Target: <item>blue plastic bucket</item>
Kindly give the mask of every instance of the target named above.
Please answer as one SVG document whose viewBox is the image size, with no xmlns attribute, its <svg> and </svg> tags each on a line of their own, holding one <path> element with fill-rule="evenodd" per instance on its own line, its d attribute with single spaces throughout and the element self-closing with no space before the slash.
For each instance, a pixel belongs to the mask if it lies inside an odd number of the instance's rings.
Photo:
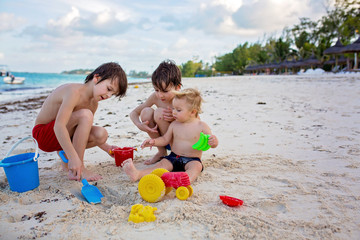
<svg viewBox="0 0 360 240">
<path fill-rule="evenodd" d="M 38 146 L 37 141 L 31 137 L 27 137 L 22 139 L 13 146 L 5 157 L 0 163 L 0 167 L 3 167 L 11 190 L 17 192 L 25 192 L 33 189 L 39 187 L 39 175 L 37 158 L 39 157 L 38 150 Z M 8 157 L 11 153 L 20 143 L 29 138 L 33 139 L 34 143 L 35 143 L 36 147 L 35 153 L 25 153 L 12 156 Z"/>
</svg>

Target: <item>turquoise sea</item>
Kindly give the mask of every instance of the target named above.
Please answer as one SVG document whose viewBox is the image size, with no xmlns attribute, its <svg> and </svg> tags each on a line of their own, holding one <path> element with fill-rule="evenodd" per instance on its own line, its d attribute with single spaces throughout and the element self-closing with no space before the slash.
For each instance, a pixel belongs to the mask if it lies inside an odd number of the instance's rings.
<svg viewBox="0 0 360 240">
<path fill-rule="evenodd" d="M 26 78 L 23 84 L 16 85 L 8 84 L 4 83 L 2 77 L 0 77 L 0 102 L 20 99 L 24 97 L 31 96 L 36 96 L 36 94 L 53 89 L 60 85 L 67 83 L 83 83 L 87 75 L 60 74 L 56 73 L 39 73 L 17 72 L 11 72 L 16 77 L 24 77 Z M 152 79 L 138 78 L 134 78 L 128 77 L 128 83 L 150 82 Z"/>
</svg>

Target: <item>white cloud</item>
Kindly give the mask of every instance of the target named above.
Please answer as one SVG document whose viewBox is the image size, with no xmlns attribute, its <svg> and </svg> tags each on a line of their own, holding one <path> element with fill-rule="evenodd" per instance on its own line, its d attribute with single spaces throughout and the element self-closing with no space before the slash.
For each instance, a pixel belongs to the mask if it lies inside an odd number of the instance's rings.
<svg viewBox="0 0 360 240">
<path fill-rule="evenodd" d="M 25 23 L 25 20 L 21 17 L 15 16 L 14 14 L 10 13 L 0 13 L 0 33 L 3 32 L 8 32 L 13 30 Z"/>
<path fill-rule="evenodd" d="M 189 41 L 185 38 L 184 37 L 180 38 L 175 44 L 174 47 L 177 49 L 181 49 L 187 46 L 187 45 Z"/>
<path fill-rule="evenodd" d="M 250 29 L 258 29 L 264 32 L 271 32 L 275 30 L 280 30 L 287 26 L 291 26 L 294 24 L 299 22 L 299 18 L 302 17 L 313 16 L 314 6 L 318 12 L 325 12 L 325 8 L 319 8 L 320 4 L 318 0 L 318 5 L 315 5 L 308 0 L 294 0 L 290 1 L 280 0 L 259 0 L 255 2 L 247 2 L 236 11 L 232 16 L 235 23 L 239 28 Z"/>
<path fill-rule="evenodd" d="M 71 11 L 65 15 L 66 16 L 61 17 L 57 20 L 50 19 L 48 23 L 49 27 L 61 27 L 63 28 L 71 26 L 74 22 L 75 21 L 80 17 L 80 14 L 78 9 L 74 7 L 71 7 Z"/>
<path fill-rule="evenodd" d="M 216 6 L 216 5 L 220 5 L 225 7 L 229 12 L 236 12 L 242 5 L 243 4 L 241 0 L 214 0 L 212 4 Z"/>
<path fill-rule="evenodd" d="M 309 17 L 313 19 L 323 14 L 321 3 L 326 0 L 216 0 L 154 1 L 142 0 L 132 1 L 120 0 L 116 1 L 110 0 L 55 0 L 50 3 L 45 2 L 39 6 L 31 0 L 18 1 L 2 0 L 2 13 L 0 13 L 0 34 L 6 33 L 7 37 L 2 39 L 2 44 L 7 47 L 0 50 L 6 57 L 7 62 L 14 70 L 37 71 L 61 71 L 65 69 L 96 67 L 103 62 L 112 61 L 118 61 L 126 70 L 147 71 L 152 72 L 161 61 L 167 58 L 175 60 L 178 65 L 197 56 L 205 62 L 212 62 L 214 57 L 232 51 L 237 45 L 246 42 L 253 42 L 262 37 L 264 33 L 270 33 L 276 30 L 281 30 L 287 25 L 298 23 L 298 17 Z M 30 11 L 26 8 L 30 5 L 35 6 Z"/>
</svg>

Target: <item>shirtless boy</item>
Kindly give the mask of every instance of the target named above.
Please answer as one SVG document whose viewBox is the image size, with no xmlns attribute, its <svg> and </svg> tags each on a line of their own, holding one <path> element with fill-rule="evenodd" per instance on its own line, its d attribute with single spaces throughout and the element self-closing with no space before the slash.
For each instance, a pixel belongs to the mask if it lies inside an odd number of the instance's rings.
<svg viewBox="0 0 360 240">
<path fill-rule="evenodd" d="M 141 130 L 148 133 L 151 138 L 156 138 L 165 134 L 170 124 L 174 119 L 172 115 L 172 101 L 174 97 L 173 90 L 179 90 L 181 87 L 181 74 L 180 70 L 173 61 L 168 60 L 162 62 L 154 72 L 152 75 L 152 82 L 155 92 L 150 95 L 145 102 L 141 104 L 130 113 L 130 117 L 134 124 Z M 145 161 L 146 165 L 152 164 L 158 161 L 167 154 L 165 146 L 158 146 L 158 151 L 153 158 Z M 155 111 L 151 106 L 156 106 Z"/>
<path fill-rule="evenodd" d="M 202 133 L 210 135 L 208 143 L 212 148 L 216 148 L 218 145 L 218 140 L 216 136 L 212 134 L 210 128 L 205 122 L 201 121 L 198 115 L 201 111 L 201 105 L 202 99 L 199 91 L 190 88 L 179 92 L 174 92 L 173 107 L 172 113 L 175 120 L 170 125 L 167 131 L 164 135 L 154 139 L 146 139 L 140 147 L 165 146 L 170 143 L 172 151 L 170 155 L 166 156 L 159 162 L 148 168 L 140 170 L 136 169 L 131 159 L 124 161 L 123 166 L 125 172 L 132 181 L 136 181 L 145 175 L 151 173 L 154 169 L 161 168 L 167 169 L 169 171 L 177 172 L 184 171 L 188 174 L 190 182 L 192 182 L 196 179 L 203 169 L 203 166 L 201 161 L 202 151 L 193 149 L 192 146 L 199 140 L 201 131 Z"/>
<path fill-rule="evenodd" d="M 33 131 L 33 136 L 38 142 L 40 149 L 46 152 L 50 152 L 64 150 L 69 160 L 67 165 L 63 163 L 63 167 L 68 170 L 68 177 L 72 180 L 78 180 L 84 178 L 90 181 L 95 181 L 101 179 L 101 176 L 86 169 L 84 165 L 84 157 L 85 149 L 97 146 L 108 153 L 113 147 L 106 143 L 108 134 L 104 127 L 93 126 L 93 118 L 98 106 L 98 102 L 109 98 L 114 95 L 120 98 L 125 95 L 127 88 L 127 78 L 125 73 L 119 64 L 111 62 L 100 66 L 85 78 L 85 83 L 72 83 L 63 85 L 58 87 L 47 97 L 36 119 Z"/>
</svg>

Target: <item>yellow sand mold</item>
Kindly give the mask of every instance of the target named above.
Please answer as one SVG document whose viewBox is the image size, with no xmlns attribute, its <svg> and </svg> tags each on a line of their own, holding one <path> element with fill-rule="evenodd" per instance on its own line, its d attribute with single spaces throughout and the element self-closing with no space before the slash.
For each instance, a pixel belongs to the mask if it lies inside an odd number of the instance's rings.
<svg viewBox="0 0 360 240">
<path fill-rule="evenodd" d="M 132 206 L 131 211 L 129 216 L 128 221 L 131 221 L 135 223 L 138 223 L 146 221 L 147 222 L 151 222 L 156 220 L 156 216 L 154 215 L 154 211 L 158 210 L 157 209 L 156 207 L 146 206 L 141 205 L 143 204 L 136 204 Z"/>
</svg>

